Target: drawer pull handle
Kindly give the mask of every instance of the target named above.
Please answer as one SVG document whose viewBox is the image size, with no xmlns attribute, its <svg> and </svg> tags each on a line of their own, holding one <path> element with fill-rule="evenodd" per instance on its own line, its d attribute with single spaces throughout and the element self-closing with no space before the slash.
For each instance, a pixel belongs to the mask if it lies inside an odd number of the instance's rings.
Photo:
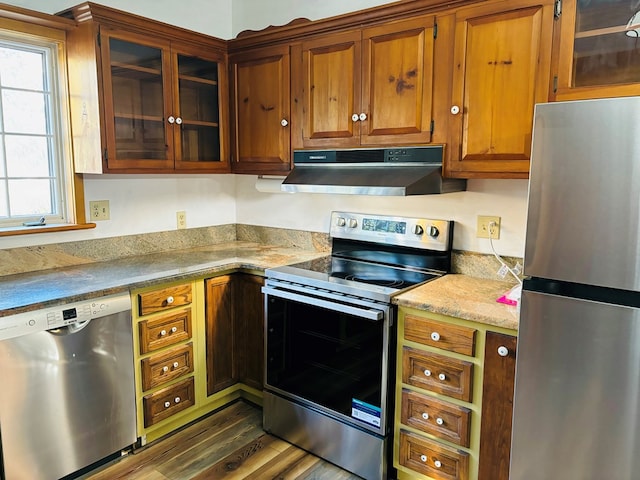
<svg viewBox="0 0 640 480">
<path fill-rule="evenodd" d="M 163 372 L 168 372 L 169 368 L 168 366 L 164 366 L 162 369 Z"/>
<path fill-rule="evenodd" d="M 446 380 L 446 377 L 444 373 L 440 373 L 438 376 L 438 378 L 442 381 Z"/>
<path fill-rule="evenodd" d="M 497 351 L 499 356 L 504 357 L 508 356 L 509 355 L 509 351 L 507 347 L 503 346 L 499 346 Z"/>
<path fill-rule="evenodd" d="M 422 462 L 426 463 L 428 459 L 426 455 L 421 455 L 420 458 Z"/>
<path fill-rule="evenodd" d="M 179 363 L 177 361 L 173 363 L 173 368 L 176 369 L 179 367 Z"/>
<path fill-rule="evenodd" d="M 169 408 L 171 404 L 169 403 L 171 402 L 167 401 L 164 403 L 164 407 L 167 408 Z"/>
<path fill-rule="evenodd" d="M 424 370 L 424 375 L 428 377 L 432 376 L 431 375 L 431 371 L 427 369 Z"/>
<path fill-rule="evenodd" d="M 160 336 L 166 336 L 167 332 L 165 329 L 164 329 L 160 331 Z"/>
<path fill-rule="evenodd" d="M 434 466 L 437 468 L 441 468 L 442 467 L 442 463 L 438 460 L 435 460 L 434 462 Z"/>
<path fill-rule="evenodd" d="M 177 331 L 177 326 L 176 328 L 175 326 L 171 328 L 171 333 L 176 333 Z"/>
<path fill-rule="evenodd" d="M 437 332 L 432 332 L 431 335 L 431 339 L 436 342 L 440 340 L 440 334 Z"/>
<path fill-rule="evenodd" d="M 425 412 L 426 413 L 422 413 L 422 417 L 424 420 L 428 420 L 429 418 L 429 414 Z"/>
<path fill-rule="evenodd" d="M 444 424 L 444 420 L 441 418 L 439 417 L 436 419 L 436 423 L 441 426 Z"/>
<path fill-rule="evenodd" d="M 181 398 L 179 397 L 175 397 L 174 401 L 177 405 L 181 400 Z"/>
<path fill-rule="evenodd" d="M 174 302 L 175 301 L 173 296 L 168 296 L 166 300 L 166 303 L 169 305 L 173 304 Z"/>
</svg>

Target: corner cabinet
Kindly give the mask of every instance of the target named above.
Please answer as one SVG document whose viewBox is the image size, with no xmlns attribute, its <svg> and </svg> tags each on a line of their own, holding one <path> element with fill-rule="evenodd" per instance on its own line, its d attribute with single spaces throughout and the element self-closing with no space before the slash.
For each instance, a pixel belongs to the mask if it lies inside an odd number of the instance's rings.
<svg viewBox="0 0 640 480">
<path fill-rule="evenodd" d="M 74 149 L 77 155 L 89 156 L 82 173 L 103 173 L 225 172 L 229 170 L 227 138 L 228 110 L 228 95 L 225 45 L 223 41 L 172 27 L 94 4 L 83 4 L 64 14 L 79 21 L 79 28 L 68 35 L 69 76 Z"/>
<path fill-rule="evenodd" d="M 557 14 L 560 30 L 559 41 L 554 45 L 557 51 L 558 61 L 556 100 L 570 100 L 640 95 L 640 57 L 637 46 L 640 35 L 640 5 L 636 2 L 613 0 L 605 2 L 590 2 L 578 0 L 558 0 Z"/>
<path fill-rule="evenodd" d="M 255 49 L 239 54 L 231 54 L 230 61 L 232 114 L 232 142 L 231 165 L 232 171 L 237 173 L 276 174 L 287 174 L 291 168 L 291 144 L 290 123 L 291 119 L 290 58 L 290 48 L 287 44 L 272 47 Z"/>
<path fill-rule="evenodd" d="M 305 148 L 391 144 L 426 143 L 431 142 L 431 123 L 435 18 L 430 15 L 391 23 L 380 26 L 312 38 L 302 43 L 302 78 L 294 78 L 292 82 L 300 88 L 303 101 L 302 143 Z"/>
<path fill-rule="evenodd" d="M 475 6 L 460 8 L 454 12 L 454 43 L 451 103 L 449 107 L 449 154 L 445 167 L 445 175 L 461 178 L 527 178 L 529 170 L 534 104 L 548 101 L 551 72 L 551 52 L 554 10 L 554 0 L 510 0 L 506 1 L 488 1 Z"/>
</svg>

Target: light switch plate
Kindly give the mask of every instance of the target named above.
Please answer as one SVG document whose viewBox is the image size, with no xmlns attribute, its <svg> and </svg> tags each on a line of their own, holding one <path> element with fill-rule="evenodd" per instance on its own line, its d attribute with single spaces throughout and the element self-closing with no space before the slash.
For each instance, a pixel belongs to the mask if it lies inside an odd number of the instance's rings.
<svg viewBox="0 0 640 480">
<path fill-rule="evenodd" d="M 109 200 L 101 200 L 99 201 L 90 201 L 89 206 L 91 221 L 101 221 L 110 219 L 110 215 Z"/>
</svg>

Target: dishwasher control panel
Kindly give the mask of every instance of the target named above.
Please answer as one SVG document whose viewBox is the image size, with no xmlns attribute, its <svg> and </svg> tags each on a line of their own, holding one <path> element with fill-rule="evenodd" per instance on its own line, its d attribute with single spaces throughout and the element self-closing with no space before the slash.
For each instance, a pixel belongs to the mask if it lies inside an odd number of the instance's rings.
<svg viewBox="0 0 640 480">
<path fill-rule="evenodd" d="M 128 293 L 124 293 L 54 306 L 4 317 L 0 317 L 0 341 L 7 339 L 47 330 L 59 328 L 73 324 L 86 322 L 92 319 L 131 310 L 131 301 Z"/>
</svg>

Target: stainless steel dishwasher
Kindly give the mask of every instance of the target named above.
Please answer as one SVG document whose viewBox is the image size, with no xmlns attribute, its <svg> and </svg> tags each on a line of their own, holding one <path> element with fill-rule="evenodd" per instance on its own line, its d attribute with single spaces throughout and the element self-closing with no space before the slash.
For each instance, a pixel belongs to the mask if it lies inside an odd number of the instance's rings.
<svg viewBox="0 0 640 480">
<path fill-rule="evenodd" d="M 129 294 L 121 294 L 83 301 L 0 318 L 0 428 L 2 463 L 2 478 L 6 480 L 53 480 L 68 475 L 118 452 L 136 441 L 136 428 L 131 309 Z"/>
</svg>

